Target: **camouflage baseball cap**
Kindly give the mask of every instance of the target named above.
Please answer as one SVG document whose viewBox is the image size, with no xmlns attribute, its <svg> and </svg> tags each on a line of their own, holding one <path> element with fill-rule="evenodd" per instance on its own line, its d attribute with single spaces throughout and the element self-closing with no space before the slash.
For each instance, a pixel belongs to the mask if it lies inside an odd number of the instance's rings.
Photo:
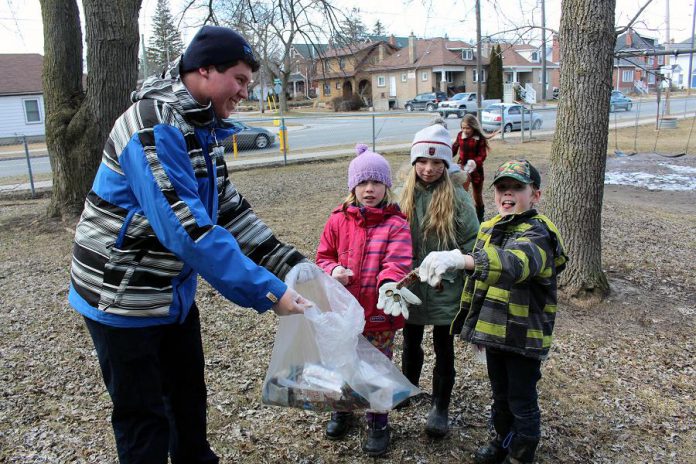
<svg viewBox="0 0 696 464">
<path fill-rule="evenodd" d="M 534 166 L 528 161 L 524 159 L 516 159 L 505 162 L 498 167 L 493 180 L 493 185 L 499 180 L 503 178 L 511 178 L 525 184 L 532 184 L 535 188 L 540 188 L 541 180 L 540 174 Z"/>
</svg>

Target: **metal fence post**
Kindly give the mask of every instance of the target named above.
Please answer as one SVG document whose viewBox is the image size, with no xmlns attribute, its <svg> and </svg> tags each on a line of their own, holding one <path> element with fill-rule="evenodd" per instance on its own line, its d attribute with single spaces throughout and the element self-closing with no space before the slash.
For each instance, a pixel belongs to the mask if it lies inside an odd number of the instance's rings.
<svg viewBox="0 0 696 464">
<path fill-rule="evenodd" d="M 375 126 L 375 116 L 373 112 L 372 117 L 372 151 L 375 152 L 376 152 L 376 146 L 375 148 L 376 143 Z"/>
<path fill-rule="evenodd" d="M 501 136 L 503 141 L 505 141 L 505 106 L 501 106 Z"/>
<path fill-rule="evenodd" d="M 287 165 L 287 145 L 288 147 L 287 132 L 284 117 L 281 117 L 281 123 L 280 130 L 282 134 L 284 142 L 283 145 L 283 151 L 284 165 Z"/>
<path fill-rule="evenodd" d="M 530 131 L 529 138 L 531 142 L 531 140 L 533 136 L 533 126 L 535 121 L 534 118 L 533 108 L 533 104 L 531 105 L 530 106 Z"/>
<path fill-rule="evenodd" d="M 35 191 L 32 171 L 29 152 L 27 140 L 26 135 L 22 135 L 25 153 L 27 164 L 30 183 L 31 193 L 32 198 L 36 197 L 35 196 Z"/>
<path fill-rule="evenodd" d="M 523 105 L 521 108 L 521 128 L 520 126 L 521 132 L 521 143 L 524 143 L 524 137 L 525 129 L 524 125 L 525 119 L 524 114 L 525 116 L 525 109 L 526 109 Z"/>
</svg>

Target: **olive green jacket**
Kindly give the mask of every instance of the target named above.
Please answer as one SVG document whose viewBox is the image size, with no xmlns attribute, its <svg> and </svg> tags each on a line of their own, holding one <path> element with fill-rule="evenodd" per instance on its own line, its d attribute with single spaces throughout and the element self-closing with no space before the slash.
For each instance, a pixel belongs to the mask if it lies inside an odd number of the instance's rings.
<svg viewBox="0 0 696 464">
<path fill-rule="evenodd" d="M 422 300 L 421 306 L 411 306 L 408 323 L 418 325 L 450 325 L 457 312 L 463 286 L 463 276 L 461 271 L 447 272 L 443 277 L 443 289 L 439 291 L 431 287 L 426 283 L 417 283 L 408 288 Z M 415 200 L 415 215 L 411 225 L 414 259 L 414 269 L 418 267 L 426 256 L 432 251 L 440 251 L 454 249 L 454 243 L 439 247 L 433 237 L 424 238 L 422 229 L 430 202 L 432 198 L 433 184 L 425 186 L 418 183 Z M 471 251 L 474 245 L 479 224 L 470 194 L 463 189 L 461 185 L 455 184 L 455 218 L 456 246 L 464 253 Z"/>
<path fill-rule="evenodd" d="M 533 210 L 503 217 L 498 216 L 482 223 L 472 255 L 475 262 L 475 269 L 468 273 L 461 299 L 461 308 L 452 325 L 452 334 L 461 333 L 462 338 L 475 344 L 512 352 L 536 359 L 543 359 L 547 356 L 551 345 L 557 306 L 557 274 L 564 269 L 567 258 L 559 231 L 549 219 Z"/>
</svg>

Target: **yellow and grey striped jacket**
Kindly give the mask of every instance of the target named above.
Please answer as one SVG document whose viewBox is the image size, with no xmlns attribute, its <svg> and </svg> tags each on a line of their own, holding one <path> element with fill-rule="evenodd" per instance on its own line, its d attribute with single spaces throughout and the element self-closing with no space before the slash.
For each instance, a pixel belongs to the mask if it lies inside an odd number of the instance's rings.
<svg viewBox="0 0 696 464">
<path fill-rule="evenodd" d="M 467 276 L 460 304 L 460 310 L 452 324 L 452 334 L 461 333 L 462 338 L 472 343 L 517 353 L 532 358 L 543 359 L 547 356 L 551 345 L 557 305 L 557 274 L 563 270 L 568 259 L 565 253 L 561 236 L 555 225 L 545 216 L 533 209 L 522 213 L 503 217 L 497 216 L 481 224 L 472 255 L 475 262 L 475 269 Z"/>
</svg>

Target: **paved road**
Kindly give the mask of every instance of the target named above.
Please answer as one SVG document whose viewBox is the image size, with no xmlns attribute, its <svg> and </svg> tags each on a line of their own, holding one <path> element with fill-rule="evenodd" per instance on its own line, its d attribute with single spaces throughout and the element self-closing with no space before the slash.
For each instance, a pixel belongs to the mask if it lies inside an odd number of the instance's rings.
<svg viewBox="0 0 696 464">
<path fill-rule="evenodd" d="M 297 117 L 287 118 L 288 134 L 290 153 L 301 153 L 342 148 L 349 149 L 359 142 L 363 142 L 372 145 L 374 128 L 374 141 L 377 151 L 382 146 L 411 142 L 414 133 L 422 128 L 432 120 L 435 114 L 422 112 L 404 113 L 376 114 L 366 113 L 339 115 L 322 114 L 315 117 Z M 614 124 L 631 124 L 638 120 L 655 120 L 657 105 L 654 99 L 635 100 L 632 111 L 620 111 L 610 114 L 610 127 L 614 128 Z M 24 159 L 0 161 L 0 177 L 27 175 L 27 165 Z M 683 115 L 685 110 L 691 112 L 696 111 L 696 95 L 688 99 L 684 98 L 675 98 L 671 100 L 671 111 L 673 115 Z M 543 119 L 542 132 L 555 130 L 557 113 L 555 107 L 534 109 L 534 113 Z M 275 145 L 265 150 L 246 150 L 238 152 L 240 158 L 263 156 L 278 154 L 278 141 Z M 252 125 L 261 123 L 277 132 L 277 128 L 270 124 L 272 117 L 261 118 L 257 115 L 240 115 L 240 119 Z M 32 159 L 32 169 L 35 174 L 50 172 L 50 165 L 47 157 Z M 452 138 L 457 133 L 460 119 L 451 116 L 447 121 Z"/>
</svg>

